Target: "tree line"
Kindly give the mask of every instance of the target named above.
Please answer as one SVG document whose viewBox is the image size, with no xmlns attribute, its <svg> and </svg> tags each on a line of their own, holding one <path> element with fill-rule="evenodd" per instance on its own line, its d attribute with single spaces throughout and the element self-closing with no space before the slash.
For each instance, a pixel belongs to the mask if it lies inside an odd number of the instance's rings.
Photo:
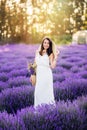
<svg viewBox="0 0 87 130">
<path fill-rule="evenodd" d="M 18 42 L 35 43 L 39 43 L 44 36 L 48 36 L 52 38 L 55 42 L 58 42 L 58 39 L 62 40 L 60 39 L 66 38 L 67 40 L 71 37 L 73 33 L 79 30 L 86 30 L 87 28 L 87 0 L 51 0 L 53 1 L 47 0 L 0 0 L 0 43 L 3 42 Z"/>
</svg>

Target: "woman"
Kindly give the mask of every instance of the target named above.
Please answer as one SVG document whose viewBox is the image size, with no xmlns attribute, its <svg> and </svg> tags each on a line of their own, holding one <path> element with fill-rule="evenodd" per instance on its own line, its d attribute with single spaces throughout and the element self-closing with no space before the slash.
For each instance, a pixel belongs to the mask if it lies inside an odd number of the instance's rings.
<svg viewBox="0 0 87 130">
<path fill-rule="evenodd" d="M 38 105 L 47 104 L 55 103 L 54 95 L 53 90 L 53 80 L 52 69 L 56 67 L 57 58 L 58 54 L 58 53 L 57 51 L 55 55 L 53 49 L 54 48 L 55 50 L 53 42 L 48 38 L 44 38 L 40 47 L 38 51 L 36 52 L 35 61 L 37 65 L 36 74 L 36 82 L 34 96 L 34 106 L 37 107 Z"/>
</svg>

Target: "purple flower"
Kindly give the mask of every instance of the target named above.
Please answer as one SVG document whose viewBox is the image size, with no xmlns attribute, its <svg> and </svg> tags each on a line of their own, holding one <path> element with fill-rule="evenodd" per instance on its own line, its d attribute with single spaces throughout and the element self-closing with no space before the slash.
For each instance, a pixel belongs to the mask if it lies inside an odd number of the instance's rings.
<svg viewBox="0 0 87 130">
<path fill-rule="evenodd" d="M 29 71 L 29 75 L 35 74 L 35 69 L 32 67 L 30 67 Z"/>
</svg>

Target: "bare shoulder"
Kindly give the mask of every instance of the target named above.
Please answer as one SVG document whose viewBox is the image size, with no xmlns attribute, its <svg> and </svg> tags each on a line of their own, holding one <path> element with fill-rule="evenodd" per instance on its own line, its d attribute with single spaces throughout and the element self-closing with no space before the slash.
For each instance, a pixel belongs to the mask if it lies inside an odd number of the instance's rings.
<svg viewBox="0 0 87 130">
<path fill-rule="evenodd" d="M 39 52 L 37 49 L 35 53 L 37 55 Z"/>
<path fill-rule="evenodd" d="M 37 48 L 36 53 L 38 53 L 39 52 Z"/>
</svg>

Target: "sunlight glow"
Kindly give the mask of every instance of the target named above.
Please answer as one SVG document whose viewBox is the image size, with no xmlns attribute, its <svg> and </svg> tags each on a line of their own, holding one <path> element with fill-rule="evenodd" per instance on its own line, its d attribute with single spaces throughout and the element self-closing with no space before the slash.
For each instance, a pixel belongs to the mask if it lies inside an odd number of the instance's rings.
<svg viewBox="0 0 87 130">
<path fill-rule="evenodd" d="M 14 2 L 19 3 L 21 1 L 19 0 L 14 0 Z"/>
<path fill-rule="evenodd" d="M 27 14 L 32 15 L 33 13 L 33 8 L 32 7 L 28 7 L 27 10 Z"/>
</svg>

